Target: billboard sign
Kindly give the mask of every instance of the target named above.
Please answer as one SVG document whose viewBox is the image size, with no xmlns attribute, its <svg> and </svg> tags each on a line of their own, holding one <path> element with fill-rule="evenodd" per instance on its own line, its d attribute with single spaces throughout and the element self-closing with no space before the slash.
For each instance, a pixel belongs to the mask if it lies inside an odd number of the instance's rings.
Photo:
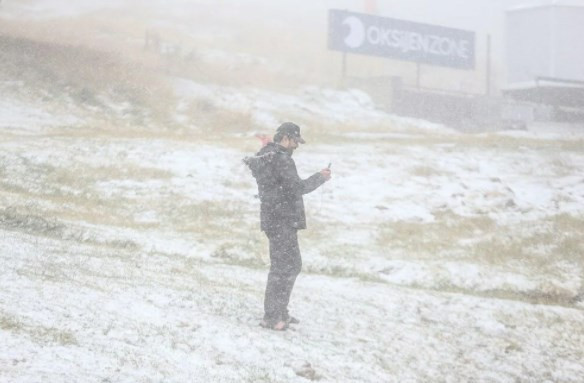
<svg viewBox="0 0 584 383">
<path fill-rule="evenodd" d="M 475 32 L 413 22 L 335 9 L 329 11 L 329 28 L 328 45 L 329 49 L 343 52 L 377 56 L 447 67 L 470 70 L 475 68 Z"/>
</svg>

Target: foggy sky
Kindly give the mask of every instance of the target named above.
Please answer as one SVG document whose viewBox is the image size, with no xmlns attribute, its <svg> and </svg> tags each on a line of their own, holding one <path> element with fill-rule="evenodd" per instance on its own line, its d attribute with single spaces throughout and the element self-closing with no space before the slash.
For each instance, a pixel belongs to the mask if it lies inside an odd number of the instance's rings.
<svg viewBox="0 0 584 383">
<path fill-rule="evenodd" d="M 505 10 L 521 4 L 534 4 L 533 0 L 323 0 L 312 2 L 299 2 L 295 0 L 248 0 L 244 1 L 228 0 L 199 0 L 195 1 L 179 0 L 124 0 L 120 1 L 106 0 L 80 0 L 73 6 L 65 0 L 18 2 L 14 0 L 4 0 L 0 7 L 0 15 L 13 4 L 18 4 L 26 11 L 20 15 L 23 19 L 50 16 L 52 11 L 61 14 L 65 9 L 86 7 L 90 10 L 128 7 L 156 9 L 162 21 L 166 15 L 172 15 L 174 20 L 181 19 L 182 26 L 193 36 L 204 33 L 220 35 L 226 33 L 236 35 L 242 46 L 234 47 L 243 51 L 268 56 L 274 52 L 260 51 L 257 46 L 257 33 L 252 29 L 261 30 L 266 39 L 277 40 L 284 33 L 289 35 L 279 41 L 290 49 L 290 57 L 282 56 L 280 61 L 298 60 L 302 62 L 315 61 L 307 70 L 318 69 L 325 73 L 330 71 L 329 66 L 338 71 L 338 53 L 326 53 L 327 27 L 327 13 L 329 9 L 344 9 L 355 12 L 374 13 L 380 16 L 469 30 L 476 33 L 476 69 L 466 72 L 456 71 L 453 88 L 480 92 L 485 83 L 487 34 L 491 36 L 491 57 L 493 84 L 495 88 L 503 86 L 506 80 L 505 55 L 506 50 L 505 27 Z M 404 75 L 411 83 L 413 70 L 405 64 L 396 60 L 356 57 L 352 55 L 350 62 L 351 75 L 362 76 L 370 73 L 374 75 Z M 423 73 L 430 80 L 450 76 L 451 72 L 426 66 Z M 377 70 L 391 65 L 391 70 Z M 205 31 L 199 25 L 208 27 Z M 271 41 L 264 45 L 269 48 Z M 429 84 L 437 86 L 444 84 Z"/>
</svg>

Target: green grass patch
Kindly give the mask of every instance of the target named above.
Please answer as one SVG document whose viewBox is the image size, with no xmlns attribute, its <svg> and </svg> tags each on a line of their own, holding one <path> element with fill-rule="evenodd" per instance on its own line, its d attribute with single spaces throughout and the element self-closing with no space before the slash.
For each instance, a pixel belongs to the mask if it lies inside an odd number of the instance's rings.
<svg viewBox="0 0 584 383">
<path fill-rule="evenodd" d="M 459 241 L 480 238 L 488 235 L 495 230 L 496 224 L 493 220 L 485 216 L 469 217 L 458 216 L 450 212 L 435 213 L 436 221 L 428 223 L 397 221 L 384 223 L 377 228 L 377 245 L 382 248 L 389 248 L 403 250 L 403 253 L 410 254 L 413 258 L 424 259 L 435 259 L 437 255 L 451 252 Z"/>
<path fill-rule="evenodd" d="M 50 343 L 55 343 L 63 346 L 78 345 L 78 341 L 73 333 L 71 332 L 51 327 L 29 325 L 18 319 L 13 316 L 4 315 L 0 315 L 0 330 L 7 331 L 21 335 L 26 335 L 31 338 L 34 342 L 41 344 Z"/>
</svg>

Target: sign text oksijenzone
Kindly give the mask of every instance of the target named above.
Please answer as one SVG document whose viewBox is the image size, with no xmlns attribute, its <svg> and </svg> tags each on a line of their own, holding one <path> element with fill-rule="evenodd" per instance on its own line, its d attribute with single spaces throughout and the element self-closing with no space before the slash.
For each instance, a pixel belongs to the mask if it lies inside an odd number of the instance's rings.
<svg viewBox="0 0 584 383">
<path fill-rule="evenodd" d="M 329 10 L 329 49 L 346 52 L 378 56 L 462 69 L 475 69 L 475 36 L 474 32 L 457 29 L 418 23 L 339 10 Z"/>
</svg>

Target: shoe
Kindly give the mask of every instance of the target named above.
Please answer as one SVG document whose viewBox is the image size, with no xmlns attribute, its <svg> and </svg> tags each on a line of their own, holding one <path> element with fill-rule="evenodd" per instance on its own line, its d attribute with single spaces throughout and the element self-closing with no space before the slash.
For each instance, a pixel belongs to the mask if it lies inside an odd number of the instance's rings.
<svg viewBox="0 0 584 383">
<path fill-rule="evenodd" d="M 279 321 L 274 323 L 270 323 L 265 320 L 260 321 L 260 326 L 264 328 L 269 329 L 276 331 L 285 331 L 289 328 L 289 323 L 286 321 Z"/>
<path fill-rule="evenodd" d="M 298 324 L 301 322 L 298 319 L 292 316 L 289 316 L 286 321 L 289 324 Z"/>
</svg>

